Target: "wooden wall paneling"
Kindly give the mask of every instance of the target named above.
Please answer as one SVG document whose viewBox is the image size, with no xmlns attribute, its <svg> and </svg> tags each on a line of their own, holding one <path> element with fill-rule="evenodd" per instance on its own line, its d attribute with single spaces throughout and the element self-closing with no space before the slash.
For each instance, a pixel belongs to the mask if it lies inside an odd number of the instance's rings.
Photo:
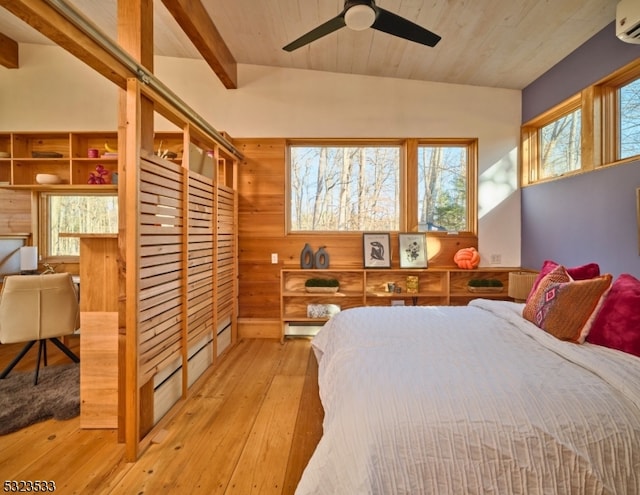
<svg viewBox="0 0 640 495">
<path fill-rule="evenodd" d="M 250 326 L 252 321 L 261 327 L 277 328 L 279 320 L 279 290 L 280 268 L 298 268 L 300 264 L 300 253 L 306 242 L 315 250 L 324 245 L 330 256 L 330 268 L 351 269 L 363 269 L 362 233 L 300 233 L 288 234 L 286 223 L 287 194 L 286 139 L 268 138 L 234 139 L 234 144 L 242 151 L 244 158 L 238 167 L 238 226 L 239 314 L 244 329 Z M 453 267 L 453 255 L 460 248 L 473 246 L 477 248 L 477 236 L 464 234 L 455 235 L 429 234 L 427 240 L 429 267 Z M 398 233 L 391 233 L 392 268 L 399 268 L 398 245 Z M 271 253 L 278 253 L 279 264 L 271 264 Z M 415 155 L 415 146 L 408 149 L 408 157 Z"/>
<path fill-rule="evenodd" d="M 243 235 L 245 232 L 266 237 L 276 236 L 281 238 L 286 232 L 284 221 L 286 188 L 285 160 L 286 140 L 282 139 L 254 139 L 252 140 L 237 140 L 236 144 L 243 153 L 245 158 L 238 166 L 238 188 L 239 196 L 238 213 L 240 218 L 239 225 L 239 235 Z"/>
<path fill-rule="evenodd" d="M 285 163 L 286 139 L 242 139 L 233 141 L 245 157 L 238 166 L 238 290 L 239 317 L 243 322 L 243 328 L 247 327 L 245 321 L 253 320 L 258 324 L 248 333 L 242 335 L 253 336 L 257 332 L 264 336 L 263 329 L 269 326 L 269 319 L 279 319 L 279 271 L 286 256 L 282 246 L 288 243 L 285 227 Z M 280 263 L 276 265 L 271 264 L 270 256 L 274 251 L 280 255 Z"/>
<path fill-rule="evenodd" d="M 26 190 L 16 190 L 0 189 L 0 211 L 2 211 L 0 218 L 0 233 L 5 234 L 19 234 L 33 233 L 32 221 L 31 192 Z"/>
</svg>

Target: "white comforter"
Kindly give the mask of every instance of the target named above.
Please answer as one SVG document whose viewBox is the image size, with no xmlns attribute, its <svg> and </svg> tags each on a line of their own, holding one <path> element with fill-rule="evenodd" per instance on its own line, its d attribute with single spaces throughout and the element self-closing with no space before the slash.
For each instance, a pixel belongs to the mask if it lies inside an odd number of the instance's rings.
<svg viewBox="0 0 640 495">
<path fill-rule="evenodd" d="M 640 494 L 640 358 L 590 344 L 578 345 L 559 341 L 521 318 L 521 304 L 499 301 L 476 300 L 466 307 L 375 307 L 351 309 L 332 317 L 311 343 L 319 360 L 319 390 L 325 413 L 322 438 L 301 479 L 295 495 L 319 494 L 463 494 L 484 493 L 507 494 Z"/>
</svg>

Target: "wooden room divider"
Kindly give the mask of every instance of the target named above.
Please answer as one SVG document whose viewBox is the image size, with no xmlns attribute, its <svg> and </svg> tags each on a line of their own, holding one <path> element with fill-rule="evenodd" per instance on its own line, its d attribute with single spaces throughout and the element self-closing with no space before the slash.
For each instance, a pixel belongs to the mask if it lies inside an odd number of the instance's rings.
<svg viewBox="0 0 640 495">
<path fill-rule="evenodd" d="M 127 91 L 127 122 L 123 130 L 125 154 L 120 163 L 119 203 L 126 213 L 118 235 L 121 256 L 120 313 L 120 433 L 125 442 L 128 460 L 134 460 L 162 430 L 181 403 L 190 396 L 197 379 L 209 370 L 237 340 L 237 201 L 235 186 L 238 156 L 234 148 L 228 148 L 136 79 L 130 79 Z M 182 129 L 184 138 L 182 155 L 171 159 L 162 158 L 143 148 L 139 100 L 143 97 L 154 102 L 154 109 Z M 207 170 L 211 177 L 189 169 L 190 155 L 195 147 L 213 163 Z"/>
</svg>

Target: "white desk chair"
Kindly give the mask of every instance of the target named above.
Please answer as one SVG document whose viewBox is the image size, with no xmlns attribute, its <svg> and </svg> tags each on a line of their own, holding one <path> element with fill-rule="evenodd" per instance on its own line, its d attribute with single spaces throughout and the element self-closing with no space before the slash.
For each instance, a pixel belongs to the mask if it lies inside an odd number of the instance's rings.
<svg viewBox="0 0 640 495">
<path fill-rule="evenodd" d="M 46 341 L 50 340 L 74 362 L 79 362 L 79 358 L 57 338 L 73 334 L 80 325 L 80 314 L 78 300 L 72 278 L 69 273 L 47 275 L 15 275 L 5 277 L 0 300 L 0 343 L 4 344 L 26 342 L 22 350 L 0 374 L 0 379 L 5 378 L 36 342 L 39 342 L 39 348 L 34 383 L 37 384 L 41 360 L 44 356 L 44 365 L 47 366 Z"/>
</svg>

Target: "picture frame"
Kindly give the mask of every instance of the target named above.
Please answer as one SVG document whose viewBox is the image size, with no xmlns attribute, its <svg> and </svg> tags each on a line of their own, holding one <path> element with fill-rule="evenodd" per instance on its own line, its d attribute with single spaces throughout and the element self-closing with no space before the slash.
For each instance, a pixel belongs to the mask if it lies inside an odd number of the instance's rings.
<svg viewBox="0 0 640 495">
<path fill-rule="evenodd" d="M 363 260 L 365 268 L 391 268 L 391 258 L 390 233 L 363 233 Z"/>
<path fill-rule="evenodd" d="M 399 233 L 399 259 L 401 268 L 426 268 L 428 264 L 426 241 L 426 235 L 423 233 Z"/>
</svg>

